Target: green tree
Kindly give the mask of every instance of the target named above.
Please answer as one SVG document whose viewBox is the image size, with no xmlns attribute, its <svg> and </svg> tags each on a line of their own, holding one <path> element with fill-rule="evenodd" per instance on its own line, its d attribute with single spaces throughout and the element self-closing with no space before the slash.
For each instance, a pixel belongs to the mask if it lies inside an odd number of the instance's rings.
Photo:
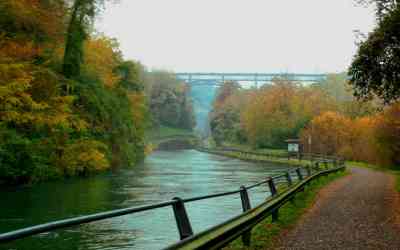
<svg viewBox="0 0 400 250">
<path fill-rule="evenodd" d="M 155 128 L 161 125 L 178 128 L 191 129 L 195 126 L 195 122 L 191 98 L 190 97 L 190 88 L 184 83 L 176 78 L 175 75 L 168 72 L 158 70 L 146 73 L 145 84 L 146 91 L 149 98 L 149 104 L 152 116 L 152 122 Z"/>
<path fill-rule="evenodd" d="M 367 39 L 360 44 L 358 51 L 349 69 L 350 83 L 353 86 L 355 95 L 360 98 L 367 99 L 371 99 L 374 95 L 383 99 L 385 103 L 392 103 L 400 98 L 400 12 L 400 8 L 396 3 L 395 7 L 390 5 L 393 10 L 389 10 L 380 20 L 377 27 L 369 35 Z"/>
<path fill-rule="evenodd" d="M 94 18 L 101 8 L 105 0 L 75 0 L 71 9 L 71 15 L 67 31 L 66 42 L 63 64 L 63 73 L 65 77 L 70 78 L 76 77 L 80 75 L 81 65 L 83 61 L 84 57 L 83 53 L 84 51 L 84 41 L 88 38 L 90 25 Z"/>
</svg>

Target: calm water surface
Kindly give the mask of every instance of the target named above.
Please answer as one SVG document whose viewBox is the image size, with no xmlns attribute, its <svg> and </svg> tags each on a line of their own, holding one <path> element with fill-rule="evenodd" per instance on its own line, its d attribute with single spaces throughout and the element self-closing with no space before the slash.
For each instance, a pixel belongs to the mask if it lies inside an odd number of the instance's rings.
<svg viewBox="0 0 400 250">
<path fill-rule="evenodd" d="M 254 183 L 264 180 L 266 176 L 279 173 L 287 169 L 281 165 L 267 164 L 255 164 L 219 156 L 211 155 L 192 150 L 180 151 L 157 151 L 147 158 L 143 164 L 129 169 L 122 169 L 117 172 L 84 179 L 76 179 L 65 182 L 44 183 L 35 186 L 0 191 L 0 233 L 54 220 L 62 219 L 104 211 L 165 201 L 177 196 L 184 198 L 233 190 L 237 190 L 240 185 Z M 37 249 L 65 250 L 78 249 L 159 249 L 177 241 L 179 237 L 171 208 L 167 207 L 145 212 L 114 218 L 31 237 L 8 244 L 0 245 L 0 249 L 32 250 Z M 241 203 L 238 195 L 195 202 L 187 204 L 187 210 L 195 233 L 235 216 L 241 212 Z M 267 187 L 261 187 L 250 192 L 251 201 L 253 206 L 262 201 L 268 194 Z"/>
</svg>

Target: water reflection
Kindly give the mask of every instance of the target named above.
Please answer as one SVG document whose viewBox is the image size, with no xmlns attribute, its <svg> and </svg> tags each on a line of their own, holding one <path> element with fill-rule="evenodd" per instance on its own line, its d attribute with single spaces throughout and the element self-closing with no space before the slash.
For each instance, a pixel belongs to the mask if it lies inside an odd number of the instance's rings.
<svg viewBox="0 0 400 250">
<path fill-rule="evenodd" d="M 154 152 L 143 164 L 132 169 L 122 169 L 115 173 L 110 173 L 86 179 L 75 179 L 64 182 L 46 183 L 32 187 L 4 190 L 0 192 L 2 199 L 0 223 L 0 233 L 44 222 L 114 209 L 153 203 L 167 200 L 177 196 L 184 198 L 238 189 L 240 185 L 253 183 L 264 180 L 266 176 L 285 170 L 283 166 L 266 164 L 260 165 L 219 156 L 210 155 L 192 150 L 170 152 L 164 151 Z M 101 221 L 24 239 L 5 245 L 0 245 L 0 249 L 53 249 L 57 250 L 72 249 L 158 249 L 179 239 L 171 207 L 151 211 Z M 228 197 L 222 197 L 210 200 L 194 202 L 187 205 L 194 232 L 198 232 L 234 216 L 241 212 L 241 203 L 238 194 Z M 268 193 L 266 186 L 258 188 L 250 193 L 252 205 L 256 205 L 264 200 Z"/>
</svg>

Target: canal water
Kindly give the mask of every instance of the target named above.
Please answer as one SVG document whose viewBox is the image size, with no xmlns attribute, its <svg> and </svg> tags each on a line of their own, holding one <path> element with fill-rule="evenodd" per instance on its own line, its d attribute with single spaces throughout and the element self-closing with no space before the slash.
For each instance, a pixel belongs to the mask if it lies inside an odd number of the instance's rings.
<svg viewBox="0 0 400 250">
<path fill-rule="evenodd" d="M 181 150 L 179 151 L 158 151 L 147 157 L 144 163 L 133 168 L 119 170 L 115 172 L 84 179 L 75 179 L 62 182 L 45 183 L 29 187 L 12 188 L 0 191 L 0 233 L 46 222 L 110 210 L 149 204 L 168 200 L 177 197 L 185 198 L 234 190 L 238 189 L 240 185 L 248 185 L 264 180 L 267 176 L 277 174 L 285 170 L 283 166 L 270 163 L 257 164 L 191 150 Z M 114 218 L 31 237 L 8 244 L 0 244 L 0 249 L 26 250 L 47 249 L 51 250 L 92 249 L 114 250 L 121 249 L 160 249 L 179 240 L 172 209 L 167 207 L 149 211 Z M 222 222 L 242 212 L 239 194 L 236 195 L 195 202 L 187 204 L 187 210 L 195 233 Z M 250 191 L 252 207 L 261 202 L 268 196 L 268 188 L 263 186 Z"/>
</svg>

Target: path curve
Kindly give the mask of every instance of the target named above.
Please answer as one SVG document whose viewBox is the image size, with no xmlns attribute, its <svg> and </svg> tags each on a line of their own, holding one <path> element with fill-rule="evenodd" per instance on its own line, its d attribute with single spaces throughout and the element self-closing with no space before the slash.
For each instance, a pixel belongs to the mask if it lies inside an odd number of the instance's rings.
<svg viewBox="0 0 400 250">
<path fill-rule="evenodd" d="M 385 173 L 363 168 L 354 168 L 350 168 L 351 174 L 332 183 L 322 189 L 319 193 L 315 203 L 294 228 L 288 232 L 280 236 L 278 246 L 274 249 L 394 249 L 400 249 L 400 231 L 398 225 L 398 210 L 400 206 L 399 197 L 398 193 L 394 189 L 394 185 L 395 181 L 393 176 Z"/>
</svg>

